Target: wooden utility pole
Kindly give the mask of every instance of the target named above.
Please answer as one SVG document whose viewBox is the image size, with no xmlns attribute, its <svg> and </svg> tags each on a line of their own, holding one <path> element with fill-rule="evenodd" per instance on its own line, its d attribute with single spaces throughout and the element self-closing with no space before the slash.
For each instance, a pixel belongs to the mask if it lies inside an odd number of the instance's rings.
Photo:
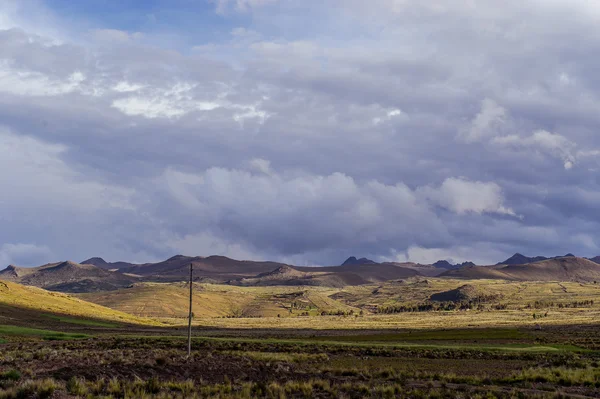
<svg viewBox="0 0 600 399">
<path fill-rule="evenodd" d="M 189 285 L 190 283 L 189 290 L 189 312 L 188 335 L 188 358 L 192 357 L 191 356 L 191 343 L 192 323 L 192 319 L 193 315 L 192 306 L 193 283 L 193 265 L 194 264 L 190 263 L 190 276 Z"/>
</svg>

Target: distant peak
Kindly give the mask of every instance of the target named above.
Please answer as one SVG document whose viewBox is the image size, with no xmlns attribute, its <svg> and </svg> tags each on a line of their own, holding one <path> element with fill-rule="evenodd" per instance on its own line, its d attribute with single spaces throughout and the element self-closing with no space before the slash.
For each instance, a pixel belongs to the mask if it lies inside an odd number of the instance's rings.
<svg viewBox="0 0 600 399">
<path fill-rule="evenodd" d="M 101 265 L 108 264 L 103 258 L 99 257 L 93 257 L 79 263 L 82 264 L 87 264 L 96 265 Z"/>
<path fill-rule="evenodd" d="M 449 268 L 453 266 L 449 261 L 445 260 L 440 260 L 436 262 L 432 265 L 436 267 Z"/>
<path fill-rule="evenodd" d="M 477 266 L 472 262 L 468 261 L 458 264 L 453 264 L 446 260 L 441 260 L 434 263 L 433 266 L 438 268 L 449 269 L 458 269 L 462 267 L 468 267 Z"/>
<path fill-rule="evenodd" d="M 575 257 L 575 255 L 571 253 L 569 253 L 564 256 L 565 257 Z"/>
<path fill-rule="evenodd" d="M 62 262 L 55 266 L 55 268 L 70 267 L 78 267 L 82 265 L 69 260 L 66 261 Z"/>
<path fill-rule="evenodd" d="M 167 261 L 171 261 L 184 259 L 187 258 L 186 256 L 179 254 L 177 255 L 176 255 L 168 259 Z"/>
<path fill-rule="evenodd" d="M 350 256 L 342 265 L 342 266 L 351 265 L 359 265 L 372 264 L 376 264 L 376 262 L 367 258 L 362 258 L 358 259 L 354 256 Z"/>
</svg>

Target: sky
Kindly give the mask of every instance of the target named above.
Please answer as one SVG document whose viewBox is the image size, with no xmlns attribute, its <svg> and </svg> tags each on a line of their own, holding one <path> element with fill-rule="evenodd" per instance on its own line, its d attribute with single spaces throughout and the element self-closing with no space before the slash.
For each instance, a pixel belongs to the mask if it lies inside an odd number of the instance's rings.
<svg viewBox="0 0 600 399">
<path fill-rule="evenodd" d="M 515 253 L 552 256 L 569 253 L 589 257 L 600 255 L 600 74 L 600 3 L 594 0 L 431 0 L 426 2 L 413 0 L 115 0 L 75 2 L 68 0 L 1 0 L 0 5 L 0 267 L 10 264 L 32 266 L 66 259 L 78 261 L 97 255 L 109 261 L 152 262 L 178 254 L 195 256 L 224 255 L 239 259 L 272 260 L 299 265 L 336 265 L 351 255 L 385 261 L 432 263 L 439 259 L 494 264 Z"/>
</svg>

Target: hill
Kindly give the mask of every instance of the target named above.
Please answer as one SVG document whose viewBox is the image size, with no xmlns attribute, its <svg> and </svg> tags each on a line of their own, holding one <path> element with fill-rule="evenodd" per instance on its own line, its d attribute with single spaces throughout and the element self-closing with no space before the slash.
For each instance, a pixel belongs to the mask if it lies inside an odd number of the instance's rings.
<svg viewBox="0 0 600 399">
<path fill-rule="evenodd" d="M 489 291 L 485 291 L 471 284 L 466 284 L 454 289 L 433 294 L 429 297 L 431 301 L 442 302 L 486 302 L 501 299 L 502 295 L 490 293 Z"/>
<path fill-rule="evenodd" d="M 600 256 L 595 256 L 597 257 L 590 258 L 589 260 L 596 263 L 600 264 Z"/>
<path fill-rule="evenodd" d="M 336 277 L 346 285 L 357 285 L 387 281 L 408 278 L 421 275 L 418 271 L 413 268 L 404 266 L 410 264 L 394 263 L 383 263 L 379 264 L 368 264 L 340 266 L 322 267 L 294 267 L 297 271 L 316 273 L 314 272 L 327 273 Z"/>
<path fill-rule="evenodd" d="M 440 276 L 447 277 L 467 279 L 498 279 L 528 281 L 593 281 L 600 280 L 600 265 L 590 260 L 571 256 L 566 257 L 554 258 L 522 265 L 472 266 L 446 272 Z"/>
<path fill-rule="evenodd" d="M 93 257 L 83 261 L 79 264 L 86 265 L 92 265 L 104 269 L 117 271 L 121 269 L 130 268 L 135 266 L 139 266 L 139 265 L 126 262 L 106 262 L 103 258 L 99 257 Z"/>
<path fill-rule="evenodd" d="M 244 278 L 229 281 L 230 284 L 248 286 L 263 286 L 286 285 L 319 285 L 315 278 L 320 274 L 316 273 L 301 272 L 289 266 L 281 266 L 272 271 L 259 274 L 256 277 Z"/>
<path fill-rule="evenodd" d="M 336 267 L 329 268 L 315 267 L 298 270 L 298 267 L 281 266 L 275 270 L 270 272 L 260 274 L 254 277 L 228 281 L 227 284 L 246 286 L 311 286 L 334 287 L 340 288 L 349 285 L 356 285 L 365 284 L 370 282 L 358 274 L 346 271 L 346 267 Z"/>
<path fill-rule="evenodd" d="M 262 287 L 240 287 L 227 285 L 201 284 L 195 283 L 193 299 L 194 314 L 198 317 L 256 317 L 297 316 L 307 312 L 312 315 L 318 315 L 322 312 L 348 311 L 355 308 L 333 300 L 329 296 L 338 290 L 330 288 L 293 286 L 295 287 L 276 286 Z M 108 293 L 91 293 L 78 295 L 82 299 L 125 312 L 141 316 L 168 318 L 183 318 L 187 316 L 189 288 L 185 283 L 141 283 L 128 288 Z"/>
<path fill-rule="evenodd" d="M 525 256 L 519 253 L 516 253 L 505 261 L 495 264 L 498 265 L 522 265 L 552 259 L 557 259 L 565 257 L 576 257 L 570 253 L 563 256 L 552 257 L 550 258 L 542 256 L 530 257 Z"/>
<path fill-rule="evenodd" d="M 353 256 L 351 256 L 346 261 L 345 260 L 341 266 L 355 265 L 376 264 L 376 262 L 364 257 L 359 259 Z"/>
<path fill-rule="evenodd" d="M 49 264 L 34 268 L 24 268 L 11 265 L 0 272 L 0 280 L 15 282 L 20 284 L 44 288 L 51 291 L 72 292 L 81 292 L 113 290 L 127 286 L 136 281 L 134 277 L 126 276 L 121 273 L 108 271 L 92 265 L 83 265 L 68 261 Z"/>
<path fill-rule="evenodd" d="M 281 266 L 287 266 L 283 264 L 275 262 L 245 261 L 234 260 L 223 256 L 195 257 L 177 255 L 162 262 L 139 265 L 135 265 L 119 269 L 120 272 L 133 274 L 147 277 L 151 277 L 157 280 L 177 281 L 182 279 L 186 279 L 189 274 L 189 265 L 192 263 L 196 276 L 210 277 L 211 279 L 225 281 L 247 277 L 255 277 L 257 274 L 270 272 Z"/>
<path fill-rule="evenodd" d="M 92 317 L 96 319 L 141 324 L 157 324 L 151 320 L 144 319 L 79 299 L 69 295 L 55 292 L 51 292 L 35 287 L 30 287 L 7 281 L 0 281 L 0 324 L 17 324 L 22 321 L 22 315 L 27 312 L 30 319 L 48 318 L 54 315 L 64 315 L 88 318 Z"/>
<path fill-rule="evenodd" d="M 472 266 L 477 266 L 472 262 L 468 261 L 461 264 L 453 264 L 449 262 L 446 260 L 440 260 L 436 262 L 435 262 L 432 266 L 438 269 L 443 269 L 447 270 L 456 269 L 463 267 Z"/>
</svg>

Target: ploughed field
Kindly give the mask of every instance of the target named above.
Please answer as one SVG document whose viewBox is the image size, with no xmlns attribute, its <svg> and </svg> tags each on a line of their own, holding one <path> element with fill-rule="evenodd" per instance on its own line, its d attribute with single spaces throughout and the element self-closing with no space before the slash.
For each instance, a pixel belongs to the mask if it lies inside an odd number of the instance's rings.
<svg viewBox="0 0 600 399">
<path fill-rule="evenodd" d="M 212 331 L 212 337 L 194 337 L 192 357 L 186 358 L 186 339 L 175 331 L 166 332 L 156 327 L 134 336 L 135 328 L 130 327 L 119 329 L 106 327 L 91 334 L 73 333 L 57 336 L 42 331 L 11 331 L 0 351 L 0 398 L 48 397 L 61 398 L 73 397 L 138 398 L 158 397 L 281 398 L 443 397 L 486 398 L 541 397 L 598 397 L 600 393 L 600 353 L 585 348 L 585 336 L 598 334 L 596 329 L 583 327 L 574 333 L 569 329 L 555 327 L 540 331 L 523 329 L 442 330 L 385 332 L 373 331 L 366 334 L 332 331 L 327 335 L 318 334 L 295 336 L 291 331 L 271 331 L 272 338 L 249 336 L 238 330 L 234 338 L 226 331 Z"/>
</svg>

